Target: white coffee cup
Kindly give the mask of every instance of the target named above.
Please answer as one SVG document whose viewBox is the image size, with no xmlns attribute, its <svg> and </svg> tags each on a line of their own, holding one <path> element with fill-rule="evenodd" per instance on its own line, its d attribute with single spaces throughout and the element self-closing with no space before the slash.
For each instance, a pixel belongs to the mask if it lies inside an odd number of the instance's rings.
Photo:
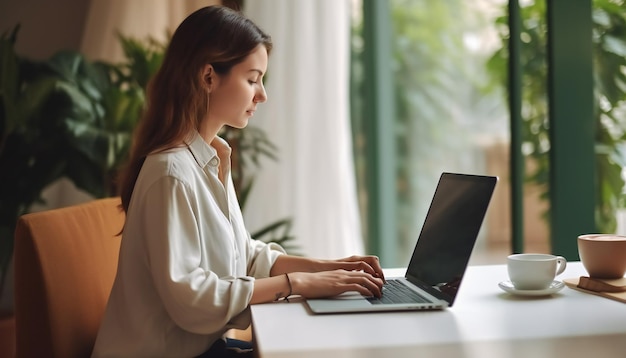
<svg viewBox="0 0 626 358">
<path fill-rule="evenodd" d="M 539 290 L 548 288 L 556 276 L 560 274 L 565 270 L 567 261 L 564 257 L 548 254 L 512 254 L 507 257 L 507 267 L 510 280 L 516 289 L 521 290 Z"/>
</svg>

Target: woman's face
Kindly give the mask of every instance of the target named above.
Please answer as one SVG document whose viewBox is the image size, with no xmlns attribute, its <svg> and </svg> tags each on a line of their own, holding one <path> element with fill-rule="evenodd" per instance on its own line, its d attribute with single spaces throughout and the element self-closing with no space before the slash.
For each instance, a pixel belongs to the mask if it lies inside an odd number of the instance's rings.
<svg viewBox="0 0 626 358">
<path fill-rule="evenodd" d="M 268 59 L 267 49 L 260 44 L 244 61 L 231 68 L 230 72 L 224 75 L 212 74 L 211 90 L 209 96 L 209 105 L 208 118 L 210 123 L 215 123 L 221 126 L 226 125 L 236 128 L 244 128 L 248 123 L 249 118 L 253 116 L 258 104 L 266 101 L 267 97 L 263 83 L 263 77 L 267 69 Z"/>
</svg>

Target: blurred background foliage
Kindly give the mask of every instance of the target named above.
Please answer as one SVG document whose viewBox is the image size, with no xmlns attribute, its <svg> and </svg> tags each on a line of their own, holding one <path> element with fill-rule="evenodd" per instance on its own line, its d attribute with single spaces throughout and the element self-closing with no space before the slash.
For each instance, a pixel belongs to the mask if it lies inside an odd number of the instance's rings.
<svg viewBox="0 0 626 358">
<path fill-rule="evenodd" d="M 484 64 L 490 52 L 480 44 L 485 34 L 493 25 L 492 20 L 476 2 L 464 0 L 431 1 L 427 0 L 389 0 L 389 24 L 371 23 L 369 31 L 381 31 L 374 26 L 385 27 L 380 34 L 382 41 L 391 41 L 382 48 L 391 50 L 384 57 L 387 62 L 383 63 L 381 72 L 392 84 L 392 102 L 384 105 L 394 108 L 381 125 L 393 127 L 393 138 L 374 145 L 393 145 L 395 210 L 393 227 L 396 231 L 392 236 L 377 239 L 395 243 L 384 245 L 395 254 L 391 265 L 401 265 L 407 262 L 417 239 L 433 193 L 441 172 L 452 171 L 471 173 L 485 173 L 485 149 L 492 141 L 506 141 L 508 134 L 507 112 L 502 99 L 502 85 L 489 87 L 489 76 Z M 367 181 L 367 166 L 372 164 L 366 153 L 368 144 L 367 127 L 373 120 L 365 110 L 364 99 L 371 83 L 364 69 L 367 58 L 363 21 L 356 19 L 352 33 L 352 113 L 356 167 L 362 211 L 365 219 L 368 202 Z"/>
<path fill-rule="evenodd" d="M 595 107 L 596 195 L 596 224 L 600 232 L 616 232 L 616 212 L 625 206 L 623 169 L 626 165 L 626 8 L 623 0 L 592 0 L 593 10 L 593 68 Z M 522 80 L 523 153 L 533 163 L 528 166 L 527 181 L 538 184 L 542 189 L 541 198 L 548 201 L 549 185 L 549 154 L 550 150 L 547 87 L 547 40 L 546 1 L 535 1 L 521 8 L 521 50 L 520 57 Z M 508 42 L 509 38 L 508 16 L 501 16 L 496 21 L 501 41 L 500 49 L 493 55 L 488 64 L 493 79 L 503 86 L 507 83 Z"/>
</svg>

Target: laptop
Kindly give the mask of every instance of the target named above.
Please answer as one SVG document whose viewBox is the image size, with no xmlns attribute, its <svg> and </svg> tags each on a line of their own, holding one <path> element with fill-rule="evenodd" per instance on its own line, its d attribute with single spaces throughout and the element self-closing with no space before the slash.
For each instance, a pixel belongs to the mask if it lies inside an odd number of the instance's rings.
<svg viewBox="0 0 626 358">
<path fill-rule="evenodd" d="M 349 292 L 329 298 L 305 300 L 313 314 L 386 311 L 433 310 L 444 309 L 453 305 L 459 289 L 497 181 L 499 177 L 444 172 L 441 175 L 404 277 L 386 278 L 387 282 L 383 288 L 382 298 L 365 297 L 357 292 Z"/>
</svg>

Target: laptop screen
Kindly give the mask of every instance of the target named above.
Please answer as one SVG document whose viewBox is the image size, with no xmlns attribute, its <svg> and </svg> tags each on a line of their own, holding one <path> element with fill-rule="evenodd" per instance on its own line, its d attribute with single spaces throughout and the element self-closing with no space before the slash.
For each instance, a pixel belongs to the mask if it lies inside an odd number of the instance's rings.
<svg viewBox="0 0 626 358">
<path fill-rule="evenodd" d="M 422 287 L 429 286 L 442 293 L 443 298 L 452 306 L 464 274 L 498 177 L 447 173 L 443 173 L 441 176 L 410 262 L 407 271 L 407 279 Z"/>
</svg>

